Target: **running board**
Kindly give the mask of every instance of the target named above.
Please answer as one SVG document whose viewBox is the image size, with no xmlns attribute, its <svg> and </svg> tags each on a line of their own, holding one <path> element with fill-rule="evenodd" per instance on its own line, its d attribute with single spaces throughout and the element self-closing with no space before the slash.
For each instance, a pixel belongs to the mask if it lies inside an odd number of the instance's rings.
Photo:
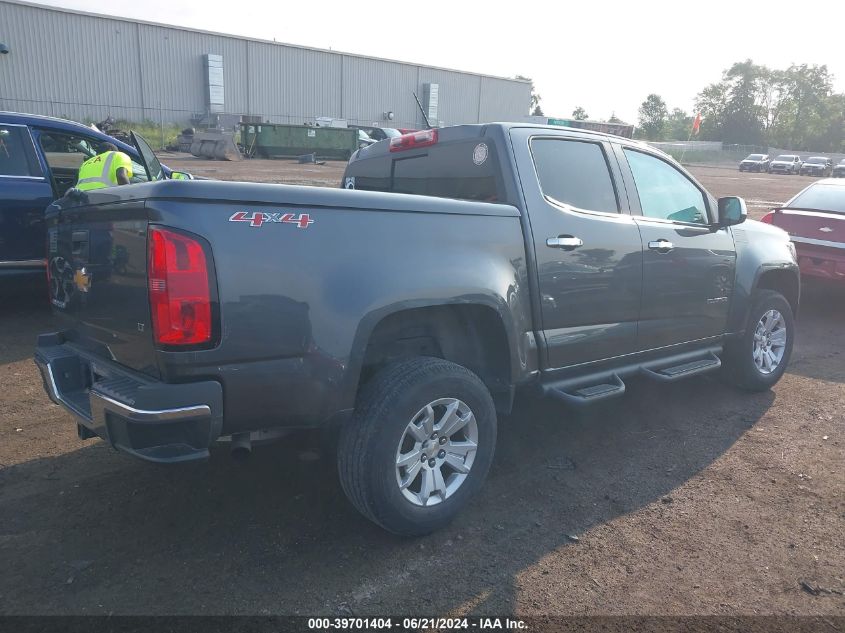
<svg viewBox="0 0 845 633">
<path fill-rule="evenodd" d="M 643 373 L 649 377 L 662 382 L 671 382 L 689 377 L 716 370 L 721 367 L 721 361 L 714 353 L 710 352 L 705 358 L 698 359 L 683 363 L 669 366 L 658 369 L 653 369 L 646 367 L 642 368 Z"/>
<path fill-rule="evenodd" d="M 641 374 L 662 382 L 670 382 L 716 370 L 722 365 L 718 355 L 722 350 L 721 346 L 711 348 L 678 354 L 668 357 L 654 359 L 611 369 L 598 370 L 588 374 L 551 381 L 540 385 L 542 394 L 562 401 L 572 405 L 581 406 L 621 396 L 625 393 L 625 384 L 622 379 Z"/>
<path fill-rule="evenodd" d="M 581 406 L 623 395 L 625 391 L 625 384 L 615 372 L 599 383 L 585 383 L 580 386 L 575 385 L 566 389 L 549 385 L 542 385 L 544 395 L 550 396 L 576 406 Z"/>
</svg>

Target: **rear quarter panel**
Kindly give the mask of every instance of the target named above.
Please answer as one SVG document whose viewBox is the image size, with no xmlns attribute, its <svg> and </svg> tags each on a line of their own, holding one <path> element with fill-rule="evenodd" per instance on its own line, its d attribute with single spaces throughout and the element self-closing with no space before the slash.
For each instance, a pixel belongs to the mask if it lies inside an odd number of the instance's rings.
<svg viewBox="0 0 845 633">
<path fill-rule="evenodd" d="M 158 200 L 147 200 L 149 220 L 199 234 L 209 241 L 214 257 L 221 308 L 221 341 L 217 348 L 205 351 L 172 353 L 158 352 L 164 378 L 170 382 L 213 377 L 224 383 L 225 432 L 279 425 L 311 426 L 353 407 L 359 374 L 369 335 L 382 317 L 407 308 L 456 303 L 486 304 L 498 313 L 508 333 L 512 359 L 526 357 L 522 346 L 531 327 L 522 236 L 516 210 L 510 215 L 474 215 L 362 209 L 356 207 Z M 313 222 L 305 228 L 293 223 L 265 222 L 259 226 L 229 219 L 239 211 L 252 218 L 254 213 L 293 213 L 296 218 L 306 213 Z M 515 377 L 520 372 L 520 360 L 511 363 Z M 349 195 L 353 201 L 360 192 L 335 192 Z"/>
</svg>

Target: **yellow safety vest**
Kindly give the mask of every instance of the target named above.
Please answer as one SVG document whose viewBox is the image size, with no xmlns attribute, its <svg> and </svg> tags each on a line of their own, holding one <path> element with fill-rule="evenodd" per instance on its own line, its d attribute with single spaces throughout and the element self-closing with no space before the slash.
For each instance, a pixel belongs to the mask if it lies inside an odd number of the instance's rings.
<svg viewBox="0 0 845 633">
<path fill-rule="evenodd" d="M 117 169 L 123 167 L 127 172 L 129 179 L 133 176 L 131 158 L 124 153 L 117 151 L 108 151 L 86 160 L 80 167 L 76 188 L 80 191 L 89 191 L 118 185 L 117 176 Z"/>
</svg>

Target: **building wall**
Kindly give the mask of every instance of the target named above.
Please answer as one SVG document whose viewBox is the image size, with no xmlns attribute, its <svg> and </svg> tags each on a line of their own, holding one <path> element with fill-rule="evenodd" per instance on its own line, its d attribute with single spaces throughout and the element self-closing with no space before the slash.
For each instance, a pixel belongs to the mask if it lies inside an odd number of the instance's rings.
<svg viewBox="0 0 845 633">
<path fill-rule="evenodd" d="M 317 116 L 344 118 L 354 123 L 417 127 L 423 124 L 412 95 L 415 91 L 422 101 L 423 83 L 439 83 L 439 119 L 445 125 L 521 119 L 529 109 L 530 85 L 524 82 L 385 60 L 85 14 L 12 1 L 0 0 L 0 39 L 12 52 L 0 57 L 0 110 L 20 111 L 83 120 L 101 120 L 110 115 L 117 119 L 165 121 L 188 125 L 191 116 L 206 111 L 202 55 L 210 53 L 223 55 L 226 113 L 260 115 L 273 122 L 303 123 Z M 387 110 L 395 113 L 390 124 L 382 118 Z M 118 56 L 102 51 L 123 51 Z"/>
</svg>

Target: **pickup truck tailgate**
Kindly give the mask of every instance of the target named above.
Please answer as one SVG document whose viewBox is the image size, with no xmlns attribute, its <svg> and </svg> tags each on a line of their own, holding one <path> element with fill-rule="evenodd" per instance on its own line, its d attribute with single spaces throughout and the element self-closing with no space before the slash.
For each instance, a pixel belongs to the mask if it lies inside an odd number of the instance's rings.
<svg viewBox="0 0 845 633">
<path fill-rule="evenodd" d="M 51 302 L 66 340 L 99 357 L 110 360 L 153 377 L 158 377 L 147 289 L 147 218 L 143 202 L 132 201 L 127 203 L 64 208 L 60 211 L 50 211 L 47 216 L 48 254 L 48 271 Z"/>
</svg>

